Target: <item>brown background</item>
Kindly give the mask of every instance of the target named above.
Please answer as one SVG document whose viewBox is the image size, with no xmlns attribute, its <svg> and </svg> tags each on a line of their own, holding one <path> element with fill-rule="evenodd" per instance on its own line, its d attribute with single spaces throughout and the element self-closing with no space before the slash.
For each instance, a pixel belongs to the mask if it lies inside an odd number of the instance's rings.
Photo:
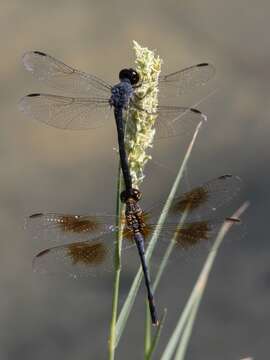
<svg viewBox="0 0 270 360">
<path fill-rule="evenodd" d="M 164 60 L 164 72 L 173 71 L 197 62 L 211 61 L 217 69 L 217 76 L 202 94 L 218 88 L 218 92 L 199 107 L 208 114 L 208 122 L 200 134 L 188 167 L 189 184 L 194 185 L 225 173 L 238 174 L 243 180 L 244 186 L 241 195 L 226 211 L 230 214 L 246 198 L 253 204 L 244 218 L 246 225 L 245 236 L 236 233 L 221 250 L 204 297 L 186 359 L 237 359 L 249 355 L 257 359 L 267 359 L 269 355 L 269 287 L 270 283 L 269 260 L 269 231 L 265 222 L 269 213 L 269 61 L 270 57 L 269 36 L 269 16 L 270 6 L 268 1 L 155 1 L 79 1 L 2 1 L 0 5 L 0 37 L 1 41 L 0 74 L 1 127 L 0 136 L 1 189 L 0 196 L 1 259 L 0 264 L 0 358 L 4 360 L 23 359 L 106 359 L 111 300 L 111 280 L 106 278 L 100 282 L 90 279 L 75 282 L 37 276 L 31 272 L 31 260 L 34 253 L 49 244 L 37 244 L 23 229 L 24 217 L 33 212 L 42 211 L 62 211 L 86 213 L 114 210 L 117 164 L 115 129 L 112 119 L 105 128 L 96 131 L 74 132 L 63 132 L 29 119 L 18 111 L 17 102 L 21 95 L 45 89 L 22 68 L 21 55 L 28 50 L 44 51 L 78 68 L 98 75 L 112 83 L 116 82 L 119 69 L 133 63 L 132 39 L 156 50 Z M 157 295 L 160 312 L 165 305 L 169 310 L 168 319 L 159 348 L 161 352 L 169 337 L 201 266 L 201 262 L 193 261 L 173 263 L 162 282 Z M 182 159 L 188 136 L 160 145 L 154 152 L 154 159 L 159 165 L 152 163 L 148 168 L 143 189 L 149 205 L 161 197 L 160 188 L 166 194 Z M 144 302 L 142 288 L 126 332 L 119 346 L 118 359 L 142 359 Z M 123 273 L 121 299 L 123 300 L 135 269 Z M 197 92 L 179 100 L 179 104 L 191 105 L 202 95 Z"/>
</svg>

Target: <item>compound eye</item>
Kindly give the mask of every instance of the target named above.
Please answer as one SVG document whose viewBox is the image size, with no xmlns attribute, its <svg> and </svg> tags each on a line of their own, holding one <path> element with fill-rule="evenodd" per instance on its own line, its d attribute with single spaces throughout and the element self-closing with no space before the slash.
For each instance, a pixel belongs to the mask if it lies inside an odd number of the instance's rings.
<svg viewBox="0 0 270 360">
<path fill-rule="evenodd" d="M 130 69 L 131 73 L 131 77 L 130 81 L 132 85 L 134 85 L 138 83 L 139 81 L 139 76 L 138 72 L 133 69 Z"/>
<path fill-rule="evenodd" d="M 130 71 L 129 69 L 122 69 L 119 73 L 119 79 L 122 80 L 126 79 L 130 79 L 131 76 Z"/>
<path fill-rule="evenodd" d="M 137 189 L 133 189 L 132 192 L 132 196 L 134 199 L 134 200 L 138 201 L 140 200 L 142 195 L 140 191 Z"/>
<path fill-rule="evenodd" d="M 130 81 L 131 85 L 134 85 L 138 83 L 139 81 L 139 75 L 135 70 L 131 68 L 132 69 L 122 69 L 119 74 L 119 78 L 121 81 L 127 79 Z"/>
</svg>

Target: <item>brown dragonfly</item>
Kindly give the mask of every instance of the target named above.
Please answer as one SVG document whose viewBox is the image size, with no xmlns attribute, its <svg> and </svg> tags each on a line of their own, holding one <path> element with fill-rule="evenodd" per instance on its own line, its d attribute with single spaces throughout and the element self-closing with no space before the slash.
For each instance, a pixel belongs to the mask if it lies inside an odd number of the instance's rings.
<svg viewBox="0 0 270 360">
<path fill-rule="evenodd" d="M 49 213 L 34 213 L 27 220 L 27 226 L 34 237 L 41 238 L 52 241 L 56 241 L 61 245 L 52 246 L 39 252 L 33 259 L 33 270 L 42 273 L 62 273 L 74 278 L 82 276 L 95 275 L 113 270 L 114 263 L 113 258 L 117 228 L 115 215 L 84 215 Z M 217 230 L 225 220 L 239 222 L 235 219 L 210 215 L 215 213 L 217 208 L 231 200 L 238 192 L 241 186 L 241 179 L 237 176 L 223 175 L 191 190 L 175 197 L 168 213 L 167 220 L 163 226 L 157 224 L 164 202 L 149 211 L 142 211 L 141 215 L 142 225 L 140 229 L 147 245 L 148 242 L 155 230 L 159 230 L 159 239 L 157 246 L 168 243 L 174 238 L 175 244 L 175 251 L 188 250 L 202 243 L 207 243 L 212 240 Z M 123 217 L 123 250 L 135 247 L 132 231 Z M 180 218 L 188 210 L 187 221 L 179 226 Z"/>
</svg>

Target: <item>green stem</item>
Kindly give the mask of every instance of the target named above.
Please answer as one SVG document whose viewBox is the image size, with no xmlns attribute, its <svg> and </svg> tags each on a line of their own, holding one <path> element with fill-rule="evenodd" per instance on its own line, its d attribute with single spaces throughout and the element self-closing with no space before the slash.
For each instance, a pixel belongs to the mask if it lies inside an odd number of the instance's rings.
<svg viewBox="0 0 270 360">
<path fill-rule="evenodd" d="M 148 301 L 146 299 L 146 311 L 145 324 L 145 328 L 144 347 L 144 355 L 146 359 L 150 350 L 151 344 L 152 332 L 151 319 L 150 314 Z"/>
<path fill-rule="evenodd" d="M 116 342 L 116 325 L 118 308 L 119 290 L 120 284 L 121 262 L 121 257 L 122 239 L 123 233 L 122 224 L 121 220 L 123 215 L 124 210 L 124 206 L 120 200 L 120 195 L 122 191 L 123 186 L 122 185 L 123 181 L 122 176 L 120 162 L 119 164 L 118 175 L 117 190 L 116 209 L 117 217 L 117 221 L 116 225 L 118 229 L 116 236 L 116 241 L 114 259 L 114 266 L 115 270 L 114 279 L 113 292 L 112 311 L 112 315 L 110 328 L 109 347 L 109 359 L 114 360 L 115 356 Z"/>
<path fill-rule="evenodd" d="M 145 356 L 145 360 L 151 360 L 153 356 L 154 352 L 155 351 L 160 338 L 161 332 L 163 328 L 167 313 L 167 309 L 164 309 L 164 311 L 159 324 L 156 332 L 150 345 L 149 351 L 148 352 Z"/>
</svg>

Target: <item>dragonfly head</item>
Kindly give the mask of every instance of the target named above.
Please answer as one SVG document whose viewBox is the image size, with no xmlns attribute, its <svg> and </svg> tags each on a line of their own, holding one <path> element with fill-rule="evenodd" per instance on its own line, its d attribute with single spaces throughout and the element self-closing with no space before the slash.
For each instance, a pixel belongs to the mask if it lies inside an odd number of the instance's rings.
<svg viewBox="0 0 270 360">
<path fill-rule="evenodd" d="M 139 81 L 139 76 L 138 72 L 131 68 L 129 69 L 122 69 L 119 74 L 119 78 L 121 82 L 122 81 L 128 79 L 130 81 L 131 85 L 134 85 L 138 83 Z"/>
<path fill-rule="evenodd" d="M 132 188 L 131 193 L 130 193 L 126 191 L 123 191 L 120 195 L 121 202 L 126 203 L 128 199 L 132 199 L 136 202 L 138 202 L 141 198 L 142 195 L 141 192 L 137 189 Z"/>
</svg>

